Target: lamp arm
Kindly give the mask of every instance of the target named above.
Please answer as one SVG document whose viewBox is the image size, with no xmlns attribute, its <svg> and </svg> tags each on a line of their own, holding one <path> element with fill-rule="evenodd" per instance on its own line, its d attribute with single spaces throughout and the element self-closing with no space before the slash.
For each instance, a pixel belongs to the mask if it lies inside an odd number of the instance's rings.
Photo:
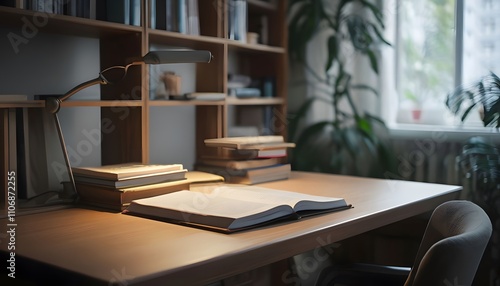
<svg viewBox="0 0 500 286">
<path fill-rule="evenodd" d="M 46 98 L 45 107 L 47 111 L 53 114 L 55 114 L 59 111 L 61 103 L 73 95 L 81 90 L 94 85 L 99 84 L 105 84 L 107 83 L 100 75 L 100 77 L 90 80 L 80 84 L 67 92 L 63 95 L 59 97 L 50 97 Z"/>
<path fill-rule="evenodd" d="M 105 81 L 100 77 L 93 79 L 80 84 L 69 91 L 60 97 L 59 98 L 59 99 L 62 103 L 64 101 L 79 91 L 91 86 L 98 84 L 106 84 L 107 82 Z"/>
</svg>

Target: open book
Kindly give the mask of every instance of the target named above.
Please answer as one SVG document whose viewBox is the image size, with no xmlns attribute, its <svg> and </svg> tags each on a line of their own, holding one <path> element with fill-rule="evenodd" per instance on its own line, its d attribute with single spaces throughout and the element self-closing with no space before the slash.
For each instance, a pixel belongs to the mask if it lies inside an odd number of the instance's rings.
<svg viewBox="0 0 500 286">
<path fill-rule="evenodd" d="M 285 218 L 297 219 L 309 215 L 350 208 L 344 199 L 340 198 L 317 196 L 253 186 L 233 185 L 221 185 L 208 191 L 189 191 L 185 190 L 154 197 L 132 201 L 129 207 L 123 211 L 124 213 L 211 229 L 228 233 L 253 227 Z"/>
</svg>

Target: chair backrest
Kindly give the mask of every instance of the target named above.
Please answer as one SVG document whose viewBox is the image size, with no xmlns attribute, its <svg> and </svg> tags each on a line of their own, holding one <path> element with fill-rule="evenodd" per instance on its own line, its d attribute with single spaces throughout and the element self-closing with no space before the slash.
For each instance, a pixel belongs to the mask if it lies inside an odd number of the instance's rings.
<svg viewBox="0 0 500 286">
<path fill-rule="evenodd" d="M 405 286 L 458 285 L 471 285 L 485 249 L 491 236 L 492 228 L 490 219 L 480 207 L 469 201 L 449 201 L 438 206 L 433 212 L 426 229 L 413 266 Z"/>
</svg>

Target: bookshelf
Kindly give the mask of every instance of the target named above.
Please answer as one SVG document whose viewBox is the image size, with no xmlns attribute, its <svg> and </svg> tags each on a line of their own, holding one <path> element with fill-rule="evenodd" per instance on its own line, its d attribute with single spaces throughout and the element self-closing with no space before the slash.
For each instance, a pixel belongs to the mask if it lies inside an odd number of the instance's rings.
<svg viewBox="0 0 500 286">
<path fill-rule="evenodd" d="M 130 69 L 126 80 L 117 85 L 100 86 L 100 99 L 73 98 L 62 103 L 62 109 L 79 108 L 97 108 L 100 112 L 100 122 L 110 122 L 114 128 L 113 132 L 103 132 L 100 147 L 101 165 L 131 162 L 149 163 L 155 155 L 151 151 L 152 137 L 151 123 L 156 123 L 152 110 L 194 108 L 194 131 L 195 137 L 194 150 L 185 151 L 196 154 L 196 158 L 204 154 L 211 154 L 218 151 L 204 146 L 202 139 L 227 136 L 234 123 L 229 120 L 246 108 L 269 108 L 278 120 L 273 120 L 272 133 L 286 136 L 287 72 L 287 40 L 286 17 L 287 1 L 278 0 L 247 0 L 248 30 L 259 29 L 267 34 L 266 43 L 250 44 L 228 39 L 228 12 L 233 0 L 198 0 L 200 35 L 193 35 L 157 29 L 151 12 L 155 10 L 154 3 L 159 1 L 141 0 L 140 5 L 141 22 L 139 26 L 124 24 L 102 20 L 97 11 L 97 19 L 93 19 L 35 11 L 26 9 L 25 1 L 11 1 L 12 7 L 0 6 L 0 28 L 15 31 L 21 36 L 27 22 L 35 26 L 41 37 L 52 34 L 70 37 L 74 36 L 94 39 L 98 41 L 100 69 L 127 63 L 127 59 L 141 56 L 153 49 L 166 47 L 210 50 L 214 57 L 210 64 L 195 64 L 193 73 L 194 85 L 191 91 L 228 93 L 228 73 L 244 74 L 254 79 L 270 77 L 274 80 L 274 93 L 272 97 L 239 99 L 227 96 L 225 100 L 215 101 L 174 101 L 154 98 L 151 82 L 154 76 L 149 66 L 144 65 Z M 0 102 L 2 143 L 8 141 L 7 116 L 9 108 L 40 108 L 44 106 L 44 101 Z M 2 186 L 6 185 L 8 165 L 5 159 L 1 169 Z M 1 144 L 3 155 L 8 155 L 6 144 Z M 127 116 L 115 111 L 117 108 L 126 109 Z M 263 18 L 267 24 L 262 28 Z M 88 78 L 81 78 L 82 83 Z"/>
</svg>

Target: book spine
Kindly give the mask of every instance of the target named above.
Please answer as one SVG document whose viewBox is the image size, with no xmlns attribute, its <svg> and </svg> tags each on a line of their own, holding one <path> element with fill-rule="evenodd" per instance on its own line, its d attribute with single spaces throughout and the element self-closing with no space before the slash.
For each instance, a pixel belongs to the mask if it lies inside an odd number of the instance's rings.
<svg viewBox="0 0 500 286">
<path fill-rule="evenodd" d="M 141 10 L 140 6 L 141 2 L 140 0 L 130 0 L 130 24 L 136 26 L 140 26 L 141 24 Z"/>
<path fill-rule="evenodd" d="M 157 7 L 156 0 L 150 0 L 150 28 L 152 29 L 156 29 L 156 11 Z"/>
<path fill-rule="evenodd" d="M 156 22 L 155 29 L 166 30 L 166 20 L 167 12 L 166 14 L 167 8 L 167 0 L 156 0 Z"/>
<path fill-rule="evenodd" d="M 186 0 L 178 0 L 178 25 L 178 32 L 184 34 L 188 33 L 187 32 L 186 21 L 187 23 L 187 17 Z"/>
<path fill-rule="evenodd" d="M 166 13 L 165 20 L 165 29 L 168 31 L 175 31 L 175 26 L 176 26 L 174 22 L 175 17 L 175 13 L 174 6 L 175 8 L 174 1 L 176 0 L 166 0 L 165 13 Z"/>
<path fill-rule="evenodd" d="M 107 3 L 107 20 L 113 22 L 125 24 L 130 24 L 130 0 L 108 0 Z"/>
</svg>

